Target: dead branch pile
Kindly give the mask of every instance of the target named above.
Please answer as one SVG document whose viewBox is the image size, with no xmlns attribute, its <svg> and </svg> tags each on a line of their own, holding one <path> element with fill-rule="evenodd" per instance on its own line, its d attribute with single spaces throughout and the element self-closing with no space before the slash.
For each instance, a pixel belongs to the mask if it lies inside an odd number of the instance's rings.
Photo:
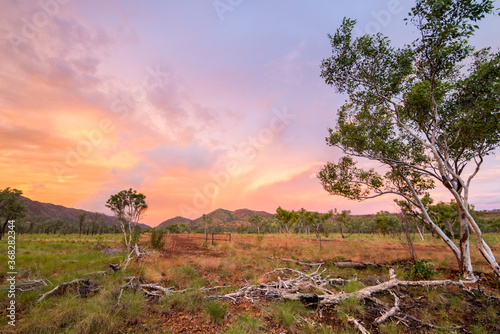
<svg viewBox="0 0 500 334">
<path fill-rule="evenodd" d="M 318 267 L 314 272 L 308 273 L 285 267 L 276 269 L 266 273 L 262 277 L 265 282 L 258 284 L 250 284 L 243 287 L 234 292 L 221 294 L 211 293 L 217 290 L 227 288 L 228 286 L 205 287 L 200 290 L 208 294 L 207 298 L 220 299 L 226 299 L 236 303 L 241 299 L 246 299 L 253 302 L 257 299 L 264 299 L 299 300 L 308 305 L 313 305 L 321 309 L 331 307 L 350 298 L 360 299 L 373 305 L 379 315 L 369 326 L 375 327 L 391 318 L 397 319 L 401 323 L 409 327 L 441 328 L 430 323 L 420 320 L 402 312 L 400 306 L 401 302 L 396 287 L 423 287 L 456 286 L 468 292 L 473 293 L 469 285 L 478 281 L 468 281 L 437 280 L 429 281 L 409 281 L 397 279 L 394 269 L 389 270 L 389 280 L 372 286 L 367 286 L 354 292 L 349 293 L 335 291 L 335 284 L 343 284 L 349 281 L 339 278 L 332 278 L 328 275 L 323 276 L 326 270 L 321 268 L 322 264 L 313 264 Z M 139 290 L 149 297 L 154 298 L 168 297 L 173 294 L 186 292 L 194 289 L 176 290 L 172 287 L 165 287 L 158 283 L 150 283 L 138 276 L 126 277 L 125 282 L 121 287 L 116 306 L 120 304 L 124 289 Z M 68 288 L 76 288 L 80 296 L 86 296 L 90 293 L 100 290 L 97 282 L 90 279 L 76 279 L 70 282 L 60 284 L 50 291 L 40 295 L 39 302 L 49 295 L 65 293 Z M 380 293 L 390 293 L 394 298 L 394 306 L 389 306 L 373 296 Z M 351 323 L 362 333 L 369 333 L 361 321 L 346 314 L 346 319 Z M 448 327 L 455 329 L 460 327 Z"/>
</svg>

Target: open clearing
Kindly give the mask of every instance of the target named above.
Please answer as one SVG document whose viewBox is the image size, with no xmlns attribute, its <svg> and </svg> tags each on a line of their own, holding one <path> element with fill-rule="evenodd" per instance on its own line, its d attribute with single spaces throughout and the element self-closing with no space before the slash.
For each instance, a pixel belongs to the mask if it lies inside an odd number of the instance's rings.
<svg viewBox="0 0 500 334">
<path fill-rule="evenodd" d="M 351 292 L 389 280 L 389 269 L 393 267 L 398 278 L 405 281 L 409 274 L 408 256 L 398 238 L 373 235 L 352 235 L 344 240 L 338 235 L 331 235 L 320 244 L 310 235 L 232 235 L 231 241 L 206 242 L 205 235 L 168 235 L 162 251 L 154 251 L 149 245 L 149 235 L 141 235 L 141 250 L 148 252 L 145 258 L 115 273 L 108 271 L 109 263 L 117 263 L 127 256 L 121 249 L 120 235 L 106 235 L 96 237 L 71 235 L 65 236 L 20 235 L 17 241 L 17 254 L 18 280 L 46 279 L 48 284 L 26 292 L 17 291 L 16 299 L 17 315 L 16 332 L 8 325 L 5 312 L 8 302 L 6 290 L 0 292 L 1 314 L 1 332 L 36 333 L 287 333 L 360 333 L 349 318 L 359 319 L 371 333 L 494 333 L 500 331 L 500 300 L 490 295 L 499 295 L 487 264 L 476 251 L 472 252 L 474 267 L 482 281 L 469 287 L 469 292 L 453 286 L 429 288 L 417 287 L 397 287 L 386 293 L 379 293 L 374 296 L 389 307 L 394 306 L 395 296 L 400 297 L 400 313 L 421 321 L 403 320 L 393 317 L 378 325 L 370 325 L 385 312 L 369 300 L 347 299 L 333 306 L 318 308 L 317 304 L 306 306 L 304 302 L 260 297 L 252 298 L 222 299 L 217 297 L 250 285 L 267 284 L 272 281 L 292 279 L 295 273 L 285 271 L 263 276 L 278 268 L 289 268 L 306 274 L 315 272 L 317 267 L 293 262 L 322 263 L 323 277 L 340 278 L 346 281 L 341 284 L 330 284 L 326 287 L 332 293 Z M 459 279 L 454 257 L 439 240 L 427 235 L 425 241 L 414 240 L 418 258 L 428 260 L 437 272 L 434 279 Z M 132 289 L 120 289 L 130 276 L 139 277 L 141 283 L 156 283 L 177 292 L 161 297 L 153 297 Z M 38 303 L 39 295 L 53 289 L 56 285 L 80 278 L 91 279 L 100 289 L 96 291 L 82 291 L 76 288 L 68 289 L 61 294 L 48 296 Z M 370 262 L 378 265 L 362 269 L 337 267 L 334 262 Z M 486 239 L 500 257 L 500 235 L 488 234 Z M 6 264 L 6 245 L 0 245 L 0 262 Z M 6 276 L 2 275 L 2 285 L 6 283 Z"/>
</svg>

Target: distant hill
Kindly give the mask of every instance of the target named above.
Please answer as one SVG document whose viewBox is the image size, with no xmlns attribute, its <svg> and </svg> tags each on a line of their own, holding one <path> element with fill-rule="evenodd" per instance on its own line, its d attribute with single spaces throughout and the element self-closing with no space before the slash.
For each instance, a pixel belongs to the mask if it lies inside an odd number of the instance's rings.
<svg viewBox="0 0 500 334">
<path fill-rule="evenodd" d="M 51 203 L 45 203 L 32 200 L 26 197 L 22 196 L 22 200 L 23 200 L 26 206 L 27 210 L 27 219 L 31 219 L 39 221 L 44 221 L 48 219 L 55 218 L 59 218 L 67 221 L 71 223 L 78 223 L 78 215 L 82 213 L 92 214 L 96 213 L 81 209 L 69 208 L 60 205 L 56 205 Z M 107 224 L 112 225 L 117 221 L 117 217 L 101 214 L 101 217 L 105 220 Z M 141 228 L 150 228 L 150 226 L 143 224 L 139 224 Z"/>
<path fill-rule="evenodd" d="M 188 226 L 193 224 L 193 220 L 179 216 L 176 217 L 172 218 L 165 221 L 158 225 L 158 227 L 165 227 L 173 225 L 179 225 L 184 224 Z"/>
<path fill-rule="evenodd" d="M 206 216 L 212 219 L 212 223 L 215 224 L 233 223 L 240 222 L 247 222 L 252 216 L 257 215 L 262 217 L 265 219 L 270 219 L 274 218 L 274 214 L 269 213 L 264 211 L 257 211 L 246 209 L 240 209 L 233 211 L 222 209 L 218 209 L 210 213 L 206 214 Z M 204 223 L 203 216 L 193 220 L 179 216 L 167 220 L 158 225 L 158 227 L 165 227 L 177 224 L 177 225 L 184 224 L 188 226 L 192 226 L 196 225 L 199 226 Z"/>
</svg>

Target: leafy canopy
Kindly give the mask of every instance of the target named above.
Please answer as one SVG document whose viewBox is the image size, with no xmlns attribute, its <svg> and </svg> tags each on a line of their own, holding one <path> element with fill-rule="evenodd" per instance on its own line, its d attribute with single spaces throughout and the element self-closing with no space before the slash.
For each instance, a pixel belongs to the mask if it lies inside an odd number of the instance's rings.
<svg viewBox="0 0 500 334">
<path fill-rule="evenodd" d="M 493 11 L 492 1 L 454 0 L 420 0 L 409 14 L 408 23 L 415 25 L 421 36 L 411 44 L 400 48 L 392 47 L 388 38 L 381 34 L 352 37 L 356 20 L 346 19 L 334 35 L 329 35 L 333 55 L 322 62 L 321 77 L 339 92 L 348 95 L 348 100 L 338 111 L 337 128 L 329 130 L 328 145 L 339 147 L 346 155 L 337 162 L 325 165 L 318 175 L 324 187 L 329 193 L 360 200 L 391 193 L 401 195 L 414 204 L 416 196 L 423 196 L 435 186 L 435 179 L 458 192 L 476 175 L 471 173 L 467 182 L 460 180 L 464 168 L 472 161 L 479 167 L 484 157 L 495 150 L 500 142 L 500 52 L 493 53 L 488 48 L 477 51 L 467 43 L 477 27 L 476 22 Z M 352 156 L 379 161 L 389 169 L 383 176 L 373 169 L 366 170 L 358 167 Z"/>
</svg>

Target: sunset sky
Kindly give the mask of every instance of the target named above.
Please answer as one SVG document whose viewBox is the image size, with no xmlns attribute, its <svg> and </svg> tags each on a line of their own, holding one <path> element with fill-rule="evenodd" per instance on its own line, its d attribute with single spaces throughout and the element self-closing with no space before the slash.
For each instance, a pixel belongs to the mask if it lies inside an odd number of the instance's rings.
<svg viewBox="0 0 500 334">
<path fill-rule="evenodd" d="M 382 209 L 396 211 L 391 198 L 387 197 L 360 203 L 328 195 L 322 188 L 315 174 L 327 160 L 337 160 L 341 152 L 325 145 L 328 128 L 335 126 L 337 109 L 347 97 L 339 95 L 320 78 L 320 62 L 331 55 L 328 33 L 334 33 L 345 16 L 358 19 L 358 34 L 381 32 L 400 46 L 416 38 L 414 28 L 403 21 L 413 2 L 408 0 L 304 1 L 288 0 L 266 1 L 262 0 L 170 1 L 45 0 L 35 1 L 1 0 L 0 22 L 0 189 L 11 187 L 21 189 L 30 199 L 109 214 L 104 205 L 110 195 L 131 187 L 145 194 L 150 208 L 142 222 L 152 226 L 178 215 L 195 218 L 218 208 L 233 210 L 243 208 L 275 212 L 277 207 L 323 211 L 335 208 L 350 209 L 354 214 L 374 213 Z M 479 209 L 500 209 L 500 156 L 489 156 L 472 188 L 471 201 Z M 500 18 L 491 16 L 483 21 L 471 44 L 478 46 L 500 48 Z M 448 193 L 439 187 L 432 193 L 436 200 L 450 200 Z"/>
</svg>

